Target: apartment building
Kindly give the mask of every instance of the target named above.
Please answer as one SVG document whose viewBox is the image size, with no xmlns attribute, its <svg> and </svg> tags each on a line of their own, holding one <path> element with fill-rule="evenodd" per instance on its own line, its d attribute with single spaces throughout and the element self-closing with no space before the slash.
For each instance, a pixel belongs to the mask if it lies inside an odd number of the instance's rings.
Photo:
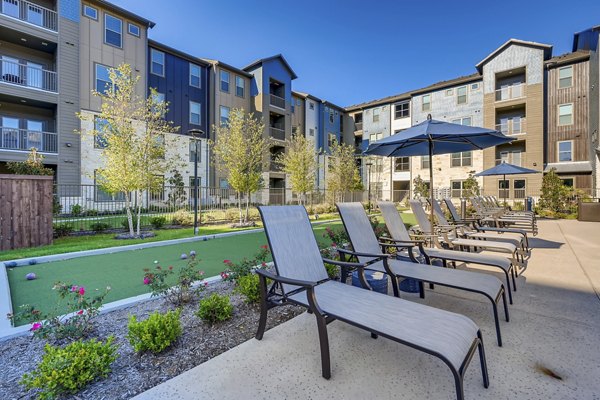
<svg viewBox="0 0 600 400">
<path fill-rule="evenodd" d="M 79 136 L 73 132 L 80 127 L 76 114 L 79 110 L 79 23 L 81 11 L 78 2 L 61 2 L 53 0 L 27 2 L 20 0 L 2 1 L 0 12 L 0 171 L 6 171 L 6 161 L 24 161 L 30 148 L 35 147 L 44 155 L 46 165 L 56 171 L 55 176 L 58 182 L 69 184 L 80 184 L 80 159 Z"/>
</svg>

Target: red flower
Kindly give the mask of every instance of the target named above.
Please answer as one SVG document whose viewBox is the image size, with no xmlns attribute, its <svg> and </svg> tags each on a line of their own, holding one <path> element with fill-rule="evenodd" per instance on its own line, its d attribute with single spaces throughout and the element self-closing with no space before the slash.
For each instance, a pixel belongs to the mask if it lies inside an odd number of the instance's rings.
<svg viewBox="0 0 600 400">
<path fill-rule="evenodd" d="M 77 313 L 77 315 L 82 315 L 83 314 L 83 310 L 79 310 Z"/>
<path fill-rule="evenodd" d="M 204 282 L 204 285 L 205 287 L 208 286 L 208 282 Z"/>
<path fill-rule="evenodd" d="M 261 266 L 262 265 L 264 267 L 268 266 L 267 265 L 266 262 L 262 262 Z"/>
<path fill-rule="evenodd" d="M 266 245 L 262 245 L 261 248 L 266 250 L 267 248 L 268 250 L 268 246 Z"/>
<path fill-rule="evenodd" d="M 223 263 L 228 264 L 232 263 L 231 262 L 231 260 L 225 259 L 223 262 Z"/>
<path fill-rule="evenodd" d="M 173 266 L 169 266 L 169 270 L 173 270 Z"/>
</svg>

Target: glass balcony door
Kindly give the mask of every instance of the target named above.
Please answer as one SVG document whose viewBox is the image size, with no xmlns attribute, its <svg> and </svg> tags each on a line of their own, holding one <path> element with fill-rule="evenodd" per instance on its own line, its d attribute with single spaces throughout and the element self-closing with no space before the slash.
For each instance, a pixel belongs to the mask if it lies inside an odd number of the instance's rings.
<svg viewBox="0 0 600 400">
<path fill-rule="evenodd" d="M 10 117 L 2 117 L 2 125 L 1 129 L 2 137 L 2 148 L 9 149 L 19 149 L 19 119 Z"/>
</svg>

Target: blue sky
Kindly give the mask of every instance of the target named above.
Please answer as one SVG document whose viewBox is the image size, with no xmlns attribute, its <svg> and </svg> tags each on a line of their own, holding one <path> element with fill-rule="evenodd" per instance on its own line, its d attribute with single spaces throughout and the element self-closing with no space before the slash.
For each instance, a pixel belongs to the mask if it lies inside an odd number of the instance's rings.
<svg viewBox="0 0 600 400">
<path fill-rule="evenodd" d="M 196 56 L 218 59 L 238 67 L 243 67 L 256 59 L 282 53 L 300 78 L 292 83 L 295 90 L 308 92 L 342 106 L 346 106 L 422 87 L 435 82 L 473 73 L 478 62 L 511 37 L 554 45 L 553 55 L 571 51 L 573 33 L 600 24 L 600 1 L 528 0 L 477 1 L 357 0 L 263 0 L 259 1 L 223 0 L 111 0 L 117 4 L 157 23 L 150 33 L 151 38 Z"/>
</svg>

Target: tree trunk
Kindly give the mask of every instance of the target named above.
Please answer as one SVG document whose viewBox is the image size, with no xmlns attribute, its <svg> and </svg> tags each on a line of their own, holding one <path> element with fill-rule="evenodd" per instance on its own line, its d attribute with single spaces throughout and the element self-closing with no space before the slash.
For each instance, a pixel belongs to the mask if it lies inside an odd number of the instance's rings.
<svg viewBox="0 0 600 400">
<path fill-rule="evenodd" d="M 131 210 L 131 203 L 130 194 L 126 192 L 125 195 L 125 203 L 128 223 L 130 236 L 133 237 L 134 233 L 133 224 L 133 218 Z"/>
<path fill-rule="evenodd" d="M 247 223 L 249 220 L 249 208 L 250 192 L 247 192 L 246 197 L 246 205 L 245 222 Z"/>
<path fill-rule="evenodd" d="M 239 218 L 239 224 L 242 225 L 243 221 L 242 202 L 242 192 L 238 192 L 238 200 Z"/>
<path fill-rule="evenodd" d="M 141 218 L 142 192 L 140 191 L 136 192 L 136 193 L 138 201 L 137 208 L 137 236 L 140 236 Z"/>
</svg>

